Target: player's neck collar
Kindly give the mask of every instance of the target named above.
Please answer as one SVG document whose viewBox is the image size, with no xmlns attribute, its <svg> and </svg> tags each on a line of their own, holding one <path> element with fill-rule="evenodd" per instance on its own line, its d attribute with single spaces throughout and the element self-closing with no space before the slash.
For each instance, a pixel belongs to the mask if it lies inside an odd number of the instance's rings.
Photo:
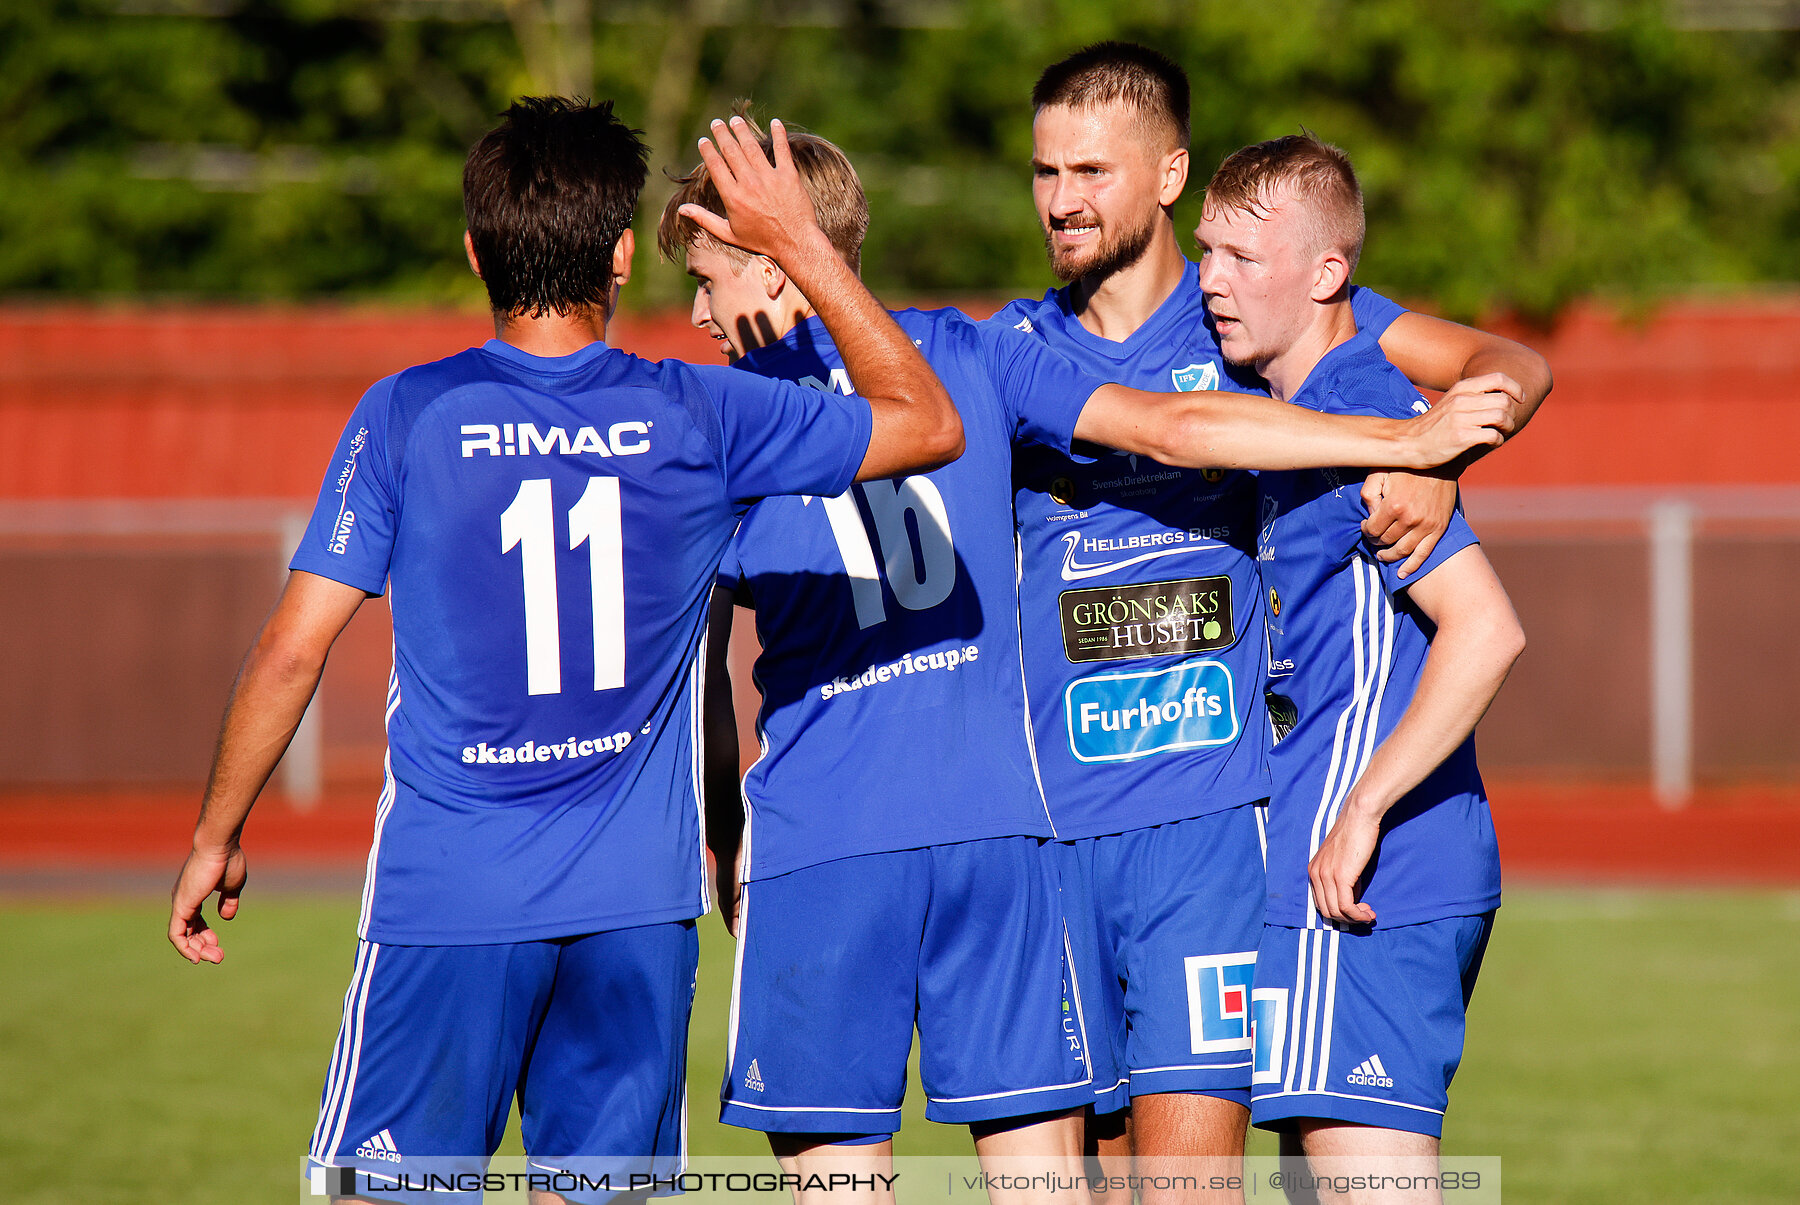
<svg viewBox="0 0 1800 1205">
<path fill-rule="evenodd" d="M 1072 334 L 1099 349 L 1115 349 L 1115 354 L 1160 337 L 1199 293 L 1198 282 L 1198 265 L 1183 256 L 1182 271 L 1175 284 L 1143 321 L 1121 340 L 1096 334 L 1084 325 L 1074 308 L 1074 285 L 1068 286 L 1058 292 L 1058 302 Z"/>
<path fill-rule="evenodd" d="M 1350 337 L 1328 348 L 1315 362 L 1300 385 L 1288 400 L 1292 403 L 1319 409 L 1316 399 L 1320 389 L 1325 387 L 1328 380 L 1344 362 L 1358 358 L 1372 350 L 1379 356 L 1379 346 L 1368 332 L 1360 330 Z"/>
<path fill-rule="evenodd" d="M 489 339 L 483 346 L 482 350 L 529 369 L 542 372 L 565 372 L 579 370 L 609 351 L 609 345 L 603 340 L 596 340 L 569 354 L 552 357 L 535 355 L 501 339 Z"/>
</svg>

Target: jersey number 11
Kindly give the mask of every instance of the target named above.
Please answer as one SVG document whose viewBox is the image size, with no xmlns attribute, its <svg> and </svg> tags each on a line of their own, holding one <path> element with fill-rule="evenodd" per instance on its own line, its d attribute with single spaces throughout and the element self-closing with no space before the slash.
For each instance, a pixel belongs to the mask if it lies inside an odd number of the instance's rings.
<svg viewBox="0 0 1800 1205">
<path fill-rule="evenodd" d="M 550 479 L 531 479 L 521 482 L 518 493 L 500 517 L 502 554 L 520 548 L 523 576 L 528 694 L 561 694 L 561 652 L 553 504 Z M 591 587 L 595 691 L 624 686 L 625 656 L 624 582 L 619 478 L 598 476 L 591 478 L 580 499 L 568 510 L 569 549 L 588 545 Z"/>
</svg>

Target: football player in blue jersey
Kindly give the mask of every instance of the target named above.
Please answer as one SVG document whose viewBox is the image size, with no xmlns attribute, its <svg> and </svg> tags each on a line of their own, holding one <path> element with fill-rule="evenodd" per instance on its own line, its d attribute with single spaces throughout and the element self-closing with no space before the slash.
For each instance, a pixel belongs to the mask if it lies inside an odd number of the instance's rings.
<svg viewBox="0 0 1800 1205">
<path fill-rule="evenodd" d="M 832 395 L 724 368 L 643 362 L 603 342 L 634 252 L 630 222 L 645 175 L 646 147 L 603 105 L 548 98 L 519 101 L 470 154 L 464 175 L 468 260 L 487 287 L 498 337 L 479 348 L 384 379 L 369 390 L 347 423 L 283 592 L 235 683 L 189 856 L 173 889 L 169 939 L 189 962 L 221 962 L 224 953 L 201 908 L 216 890 L 222 920 L 236 916 L 247 873 L 240 838 L 251 807 L 299 722 L 333 643 L 365 598 L 391 589 L 395 666 L 389 689 L 387 781 L 376 810 L 354 969 L 310 1151 L 317 1187 L 333 1196 L 472 1201 L 516 1095 L 536 1202 L 608 1200 L 603 1173 L 676 1171 L 684 1157 L 686 1034 L 698 955 L 694 919 L 709 908 L 699 795 L 700 650 L 717 566 L 744 509 L 769 494 L 838 495 L 854 481 L 937 467 L 959 454 L 963 433 L 952 402 L 909 338 L 873 300 L 818 228 L 791 165 L 747 164 L 738 191 L 757 200 L 734 231 L 804 285 L 860 396 Z M 430 1192 L 447 1176 L 472 1191 Z"/>
<path fill-rule="evenodd" d="M 1066 1179 L 1080 1173 L 1080 1110 L 1097 1096 L 1078 995 L 1065 990 L 1064 934 L 1055 869 L 1040 848 L 1054 833 L 1035 777 L 1021 682 L 1010 479 L 1014 445 L 1041 445 L 1067 454 L 1078 439 L 1183 463 L 1291 463 L 1322 451 L 1321 441 L 1382 444 L 1378 431 L 1317 427 L 1269 400 L 1180 391 L 1143 395 L 1085 374 L 1027 334 L 947 310 L 896 314 L 959 404 L 969 445 L 955 465 L 830 496 L 768 499 L 750 508 L 721 569 L 722 589 L 753 605 L 764 649 L 757 665 L 762 755 L 738 791 L 732 727 L 719 743 L 727 761 L 708 829 L 722 872 L 722 900 L 742 891 L 734 928 L 739 944 L 722 1118 L 769 1134 L 776 1153 L 807 1174 L 821 1158 L 874 1175 L 888 1166 L 916 1021 L 928 1117 L 971 1126 L 982 1159 L 1025 1157 Z M 804 289 L 771 260 L 736 249 L 709 214 L 732 183 L 711 159 L 680 183 L 664 212 L 658 244 L 697 280 L 694 318 L 742 368 L 836 393 L 853 386 Z M 867 204 L 851 163 L 823 138 L 786 135 L 822 227 L 854 266 L 868 222 Z M 1201 715 L 1223 704 L 1196 692 L 1185 705 Z M 1508 405 L 1468 398 L 1457 408 Z M 727 625 L 710 637 L 723 650 Z"/>
<path fill-rule="evenodd" d="M 1071 937 L 1090 997 L 1086 1013 L 1093 1046 L 1112 1038 L 1130 1081 L 1130 1131 L 1097 1124 L 1102 1154 L 1119 1159 L 1136 1150 L 1143 1171 L 1164 1157 L 1241 1155 L 1249 1116 L 1251 1078 L 1250 983 L 1262 923 L 1263 881 L 1257 801 L 1267 798 L 1263 631 L 1256 547 L 1257 486 L 1248 474 L 1175 470 L 1122 455 L 1073 456 L 1038 446 L 1019 450 L 1015 468 L 1025 663 L 1043 787 L 1064 845 L 1064 891 L 1093 894 L 1092 924 Z M 1170 215 L 1188 176 L 1188 79 L 1176 64 L 1147 47 L 1104 42 L 1046 68 L 1033 92 L 1033 191 L 1052 267 L 1066 286 L 1008 306 L 991 321 L 1032 333 L 1091 373 L 1138 388 L 1263 391 L 1254 369 L 1227 363 L 1209 326 L 1196 265 L 1183 254 Z M 1523 422 L 1550 389 L 1544 360 L 1521 345 L 1402 309 L 1365 289 L 1350 289 L 1352 313 L 1392 360 L 1422 385 L 1458 393 L 1498 387 L 1518 392 Z M 1454 480 L 1375 472 L 1361 486 L 1374 511 L 1364 529 L 1396 544 L 1380 554 L 1410 572 L 1430 551 L 1453 509 Z M 1221 704 L 1201 711 L 1187 702 L 1202 697 Z"/>
<path fill-rule="evenodd" d="M 1434 1171 L 1448 1087 L 1462 1055 L 1464 1015 L 1500 901 L 1500 861 L 1471 736 L 1525 643 L 1509 600 L 1460 512 L 1418 571 L 1405 580 L 1377 558 L 1362 528 L 1361 469 L 1262 473 L 1259 541 L 1273 690 L 1287 700 L 1293 727 L 1271 750 L 1267 910 L 1254 984 L 1254 1121 L 1297 1141 L 1319 1172 L 1332 1156 L 1377 1157 L 1357 1170 L 1390 1171 L 1409 1188 L 1319 1189 L 1319 1199 L 1370 1202 L 1438 1202 L 1436 1179 L 1406 1174 Z M 1227 361 L 1256 371 L 1275 396 L 1327 413 L 1402 415 L 1425 404 L 1357 323 L 1347 294 L 1365 233 L 1361 193 L 1347 156 L 1307 135 L 1295 135 L 1245 148 L 1226 159 L 1208 186 L 1199 229 L 1200 277 Z"/>
</svg>

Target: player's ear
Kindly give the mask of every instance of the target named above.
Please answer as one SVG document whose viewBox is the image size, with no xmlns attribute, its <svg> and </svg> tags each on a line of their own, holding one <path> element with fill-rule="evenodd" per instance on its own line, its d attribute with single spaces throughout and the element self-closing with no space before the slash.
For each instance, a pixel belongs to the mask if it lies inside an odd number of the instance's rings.
<svg viewBox="0 0 1800 1205">
<path fill-rule="evenodd" d="M 472 271 L 478 278 L 482 278 L 482 271 L 473 244 L 472 235 L 469 231 L 465 230 L 463 242 L 468 263 Z"/>
<path fill-rule="evenodd" d="M 1331 301 L 1347 290 L 1351 274 L 1350 266 L 1347 259 L 1341 251 L 1336 249 L 1328 249 L 1319 255 L 1315 262 L 1315 276 L 1310 295 L 1313 301 L 1323 303 Z"/>
<path fill-rule="evenodd" d="M 630 280 L 635 249 L 635 234 L 628 226 L 621 234 L 615 246 L 612 258 L 612 268 L 613 284 L 615 288 L 622 286 Z"/>
<path fill-rule="evenodd" d="M 765 256 L 757 256 L 755 262 L 757 268 L 760 272 L 768 299 L 772 301 L 780 296 L 787 282 L 787 278 L 783 269 L 773 260 Z"/>
<path fill-rule="evenodd" d="M 1184 148 L 1177 148 L 1164 156 L 1162 162 L 1162 183 L 1158 202 L 1165 208 L 1174 205 L 1185 189 L 1189 171 L 1190 161 L 1189 151 Z"/>
</svg>

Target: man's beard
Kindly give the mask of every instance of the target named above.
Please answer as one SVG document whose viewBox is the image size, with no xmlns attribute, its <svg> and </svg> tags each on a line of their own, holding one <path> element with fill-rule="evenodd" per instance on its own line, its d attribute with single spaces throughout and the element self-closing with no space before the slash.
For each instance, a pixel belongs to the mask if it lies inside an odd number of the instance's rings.
<svg viewBox="0 0 1800 1205">
<path fill-rule="evenodd" d="M 1054 241 L 1054 229 L 1045 229 L 1046 248 L 1053 273 L 1063 282 L 1069 283 L 1088 275 L 1109 275 L 1132 265 L 1143 256 L 1154 236 L 1155 224 L 1161 213 L 1151 213 L 1141 225 L 1109 236 L 1102 226 L 1102 236 L 1097 246 L 1090 251 L 1072 249 L 1059 252 Z"/>
</svg>

